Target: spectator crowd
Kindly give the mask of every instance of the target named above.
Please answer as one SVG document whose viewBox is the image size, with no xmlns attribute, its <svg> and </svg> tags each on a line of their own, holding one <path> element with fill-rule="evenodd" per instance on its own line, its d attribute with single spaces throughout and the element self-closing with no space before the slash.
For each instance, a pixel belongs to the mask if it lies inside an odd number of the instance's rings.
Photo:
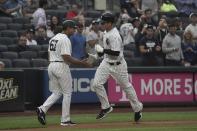
<svg viewBox="0 0 197 131">
<path fill-rule="evenodd" d="M 38 0 L 0 0 L 0 61 L 4 63 L 4 67 L 18 67 L 12 62 L 17 59 L 28 59 L 29 65 L 25 65 L 21 67 L 32 67 L 32 59 L 40 59 L 45 64 L 33 64 L 42 67 L 47 67 L 47 53 L 49 40 L 57 33 L 61 33 L 62 29 L 61 23 L 65 20 L 70 19 L 74 20 L 77 24 L 76 32 L 70 38 L 72 46 L 72 56 L 78 59 L 83 59 L 89 56 L 87 54 L 96 54 L 94 47 L 96 44 L 103 45 L 102 43 L 104 31 L 100 20 L 100 16 L 102 13 L 108 11 L 95 11 L 84 9 L 82 5 L 77 2 L 76 3 L 71 0 Z M 120 0 L 120 12 L 113 12 L 116 17 L 116 24 L 113 26 L 117 26 L 121 35 L 124 46 L 124 55 L 129 67 L 130 66 L 197 66 L 197 0 Z M 10 55 L 9 52 L 16 52 L 17 56 Z M 95 66 L 98 66 L 99 60 L 95 62 Z M 88 15 L 89 11 L 93 13 L 93 15 Z M 22 55 L 25 51 L 28 54 Z"/>
</svg>

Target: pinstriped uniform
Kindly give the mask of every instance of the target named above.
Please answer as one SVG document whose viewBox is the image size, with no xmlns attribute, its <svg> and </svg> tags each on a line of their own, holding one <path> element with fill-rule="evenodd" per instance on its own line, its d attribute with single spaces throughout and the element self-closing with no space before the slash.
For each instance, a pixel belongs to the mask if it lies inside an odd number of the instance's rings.
<svg viewBox="0 0 197 131">
<path fill-rule="evenodd" d="M 62 117 L 61 122 L 69 121 L 70 119 L 70 107 L 72 88 L 72 80 L 71 73 L 69 67 L 70 66 L 66 63 L 64 61 L 61 55 L 68 54 L 66 55 L 71 55 L 71 43 L 69 39 L 65 34 L 60 33 L 55 36 L 49 41 L 49 49 L 48 47 L 50 63 L 48 68 L 49 82 L 49 88 L 52 93 L 52 94 L 45 102 L 42 106 L 40 106 L 42 110 L 46 113 L 51 106 L 63 95 L 62 110 Z"/>
<path fill-rule="evenodd" d="M 124 58 L 123 53 L 123 46 L 124 46 L 120 35 L 117 29 L 115 27 L 110 30 L 111 31 L 105 32 L 103 39 L 104 49 L 110 49 L 114 51 L 118 51 L 120 52 L 119 56 L 114 56 L 106 54 L 104 54 L 104 58 L 103 60 L 97 69 L 94 80 L 93 85 L 93 86 L 98 97 L 101 103 L 101 107 L 102 109 L 106 109 L 110 107 L 106 91 L 103 85 L 107 80 L 110 74 L 122 88 L 127 95 L 127 96 L 134 111 L 135 112 L 142 110 L 143 106 L 142 104 L 138 99 L 135 91 L 131 83 L 129 82 L 128 77 L 127 64 Z M 112 65 L 109 63 L 114 63 L 114 65 Z M 121 64 L 116 64 L 116 63 L 120 63 Z"/>
</svg>

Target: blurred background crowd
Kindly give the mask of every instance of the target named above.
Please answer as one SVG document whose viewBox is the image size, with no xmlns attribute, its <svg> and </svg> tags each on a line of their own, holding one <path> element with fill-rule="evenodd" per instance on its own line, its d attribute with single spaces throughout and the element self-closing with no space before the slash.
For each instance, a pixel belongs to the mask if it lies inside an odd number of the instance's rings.
<svg viewBox="0 0 197 131">
<path fill-rule="evenodd" d="M 47 53 L 49 40 L 57 33 L 61 33 L 62 29 L 61 23 L 65 20 L 70 19 L 75 20 L 78 26 L 74 35 L 70 37 L 72 45 L 72 56 L 79 59 L 83 59 L 88 57 L 87 53 L 95 54 L 94 46 L 99 43 L 102 47 L 102 37 L 104 33 L 104 30 L 100 21 L 101 13 L 110 11 L 115 14 L 116 18 L 115 26 L 119 29 L 124 45 L 124 55 L 128 65 L 129 66 L 197 66 L 197 0 L 0 0 L 0 60 L 3 65 L 2 68 L 36 67 L 47 67 L 48 63 Z M 95 65 L 96 67 L 99 63 L 99 60 Z"/>
</svg>

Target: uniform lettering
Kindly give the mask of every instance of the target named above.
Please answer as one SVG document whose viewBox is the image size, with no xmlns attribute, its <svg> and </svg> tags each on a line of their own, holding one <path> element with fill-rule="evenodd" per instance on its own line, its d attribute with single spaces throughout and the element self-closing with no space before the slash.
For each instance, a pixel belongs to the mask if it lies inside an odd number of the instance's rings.
<svg viewBox="0 0 197 131">
<path fill-rule="evenodd" d="M 55 39 L 51 40 L 50 44 L 49 42 L 50 51 L 56 51 L 56 45 L 58 41 L 59 40 L 53 40 Z"/>
</svg>

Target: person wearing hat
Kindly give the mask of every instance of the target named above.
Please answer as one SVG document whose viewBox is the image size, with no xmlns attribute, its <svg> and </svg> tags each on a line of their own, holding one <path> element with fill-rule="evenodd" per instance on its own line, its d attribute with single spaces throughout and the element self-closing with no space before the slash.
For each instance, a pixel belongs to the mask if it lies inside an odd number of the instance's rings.
<svg viewBox="0 0 197 131">
<path fill-rule="evenodd" d="M 104 26 L 105 30 L 103 38 L 103 47 L 102 47 L 98 45 L 95 46 L 95 49 L 99 56 L 104 56 L 104 58 L 99 66 L 96 71 L 94 79 L 93 85 L 92 85 L 101 103 L 101 110 L 97 116 L 96 119 L 103 119 L 109 113 L 113 111 L 113 107 L 111 106 L 110 106 L 106 92 L 104 86 L 103 86 L 109 77 L 110 76 L 112 76 L 118 83 L 122 88 L 126 94 L 128 98 L 134 112 L 135 112 L 134 117 L 134 121 L 137 122 L 142 118 L 142 114 L 141 112 L 143 107 L 142 103 L 138 100 L 136 93 L 132 85 L 129 81 L 128 77 L 127 64 L 124 58 L 123 53 L 124 45 L 121 37 L 117 28 L 114 26 L 115 22 L 115 17 L 112 13 L 108 12 L 102 14 L 101 18 L 103 26 Z"/>
<path fill-rule="evenodd" d="M 49 89 L 52 93 L 44 103 L 44 104 L 38 107 L 37 108 L 36 112 L 37 112 L 38 121 L 43 125 L 47 124 L 46 123 L 45 115 L 51 106 L 63 95 L 62 108 L 62 114 L 61 121 L 60 125 L 63 126 L 75 125 L 77 123 L 72 122 L 70 116 L 70 107 L 72 91 L 72 78 L 69 67 L 70 64 L 79 65 L 86 67 L 90 67 L 92 66 L 85 61 L 87 60 L 80 60 L 76 59 L 71 56 L 72 50 L 71 43 L 69 39 L 70 36 L 74 33 L 76 28 L 76 23 L 71 20 L 67 20 L 63 22 L 63 32 L 56 35 L 49 41 L 49 46 L 48 50 L 49 54 L 49 61 L 50 63 L 48 67 L 49 83 Z"/>
<path fill-rule="evenodd" d="M 87 53 L 94 54 L 96 54 L 95 49 L 95 45 L 98 44 L 102 45 L 102 39 L 103 33 L 104 32 L 100 31 L 100 27 L 99 23 L 100 25 L 99 21 L 95 20 L 93 20 L 91 24 L 92 24 L 91 30 L 88 34 L 86 38 L 87 46 L 86 44 L 86 49 Z"/>
<path fill-rule="evenodd" d="M 165 53 L 166 54 L 165 59 L 165 65 L 168 66 L 182 66 L 180 65 L 184 64 L 184 58 L 181 45 L 182 42 L 180 36 L 179 37 L 176 33 L 177 30 L 175 29 L 177 28 L 174 22 L 168 24 L 168 28 L 169 32 L 165 37 L 162 44 L 162 49 L 163 53 Z"/>
<path fill-rule="evenodd" d="M 86 56 L 86 37 L 82 34 L 83 32 L 84 27 L 83 24 L 78 22 L 77 29 L 77 30 L 70 38 L 70 39 L 72 46 L 72 52 L 71 56 L 80 60 L 84 59 Z"/>
<path fill-rule="evenodd" d="M 184 33 L 188 32 L 189 30 L 192 34 L 193 38 L 197 43 L 197 13 L 191 13 L 189 17 L 191 22 L 185 29 Z"/>
<path fill-rule="evenodd" d="M 120 33 L 123 39 L 123 41 L 124 45 L 133 44 L 134 43 L 134 39 L 133 28 L 134 30 L 132 23 L 130 22 L 129 21 L 130 18 L 126 16 L 128 15 L 123 14 L 122 17 L 122 25 L 120 27 Z"/>
<path fill-rule="evenodd" d="M 34 29 L 30 28 L 32 29 L 28 29 L 26 34 L 27 40 L 26 46 L 27 44 L 27 46 L 30 45 L 37 45 L 37 41 L 35 40 L 34 39 L 34 33 L 35 33 Z"/>
<path fill-rule="evenodd" d="M 142 56 L 142 62 L 143 66 L 159 66 L 163 65 L 163 61 L 162 60 L 159 56 L 159 54 L 161 51 L 161 46 L 158 41 L 159 40 L 155 39 L 154 34 L 154 26 L 150 25 L 147 25 L 146 30 L 145 36 L 140 40 L 139 45 L 140 52 Z"/>
</svg>

